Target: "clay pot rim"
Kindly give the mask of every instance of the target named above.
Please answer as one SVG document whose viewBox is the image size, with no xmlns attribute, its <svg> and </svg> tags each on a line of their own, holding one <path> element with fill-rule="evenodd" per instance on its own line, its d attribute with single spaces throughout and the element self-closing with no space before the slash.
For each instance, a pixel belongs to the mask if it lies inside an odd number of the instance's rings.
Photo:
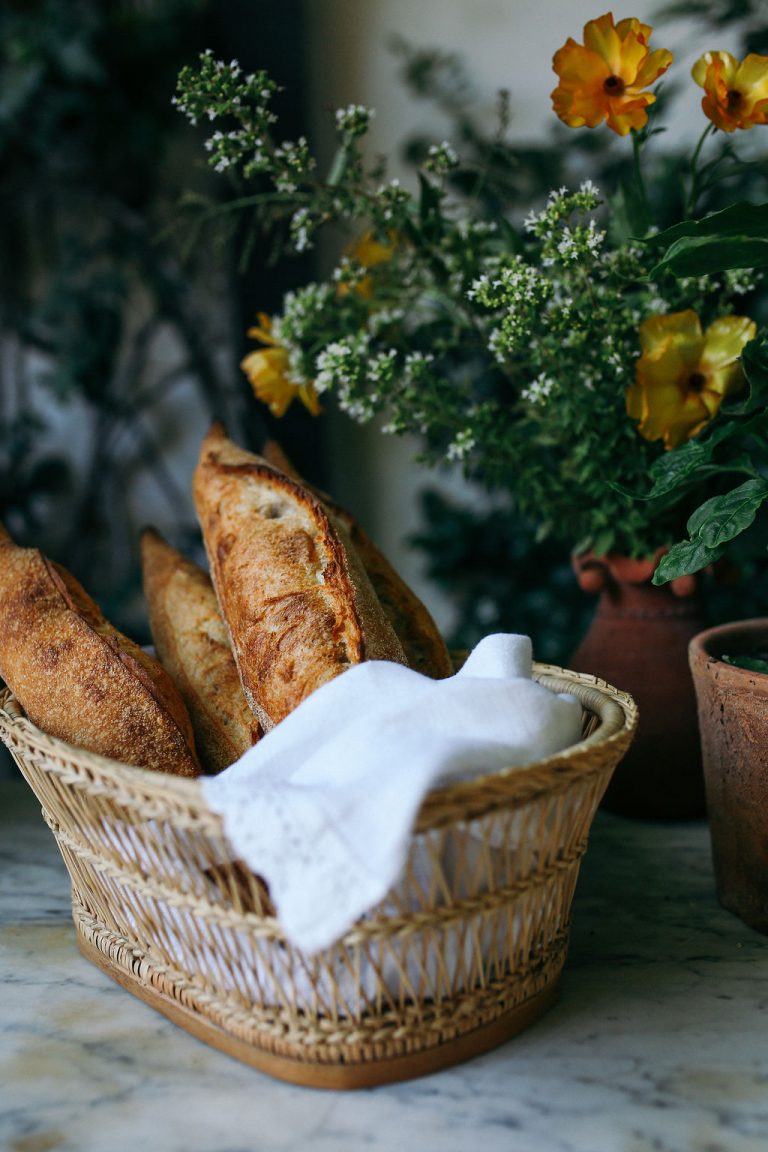
<svg viewBox="0 0 768 1152">
<path fill-rule="evenodd" d="M 768 683 L 768 674 L 742 668 L 723 661 L 720 653 L 730 644 L 739 645 L 745 638 L 763 636 L 768 646 L 768 617 L 759 617 L 729 622 L 706 629 L 693 637 L 689 644 L 689 661 L 692 666 L 717 665 L 719 675 L 725 675 L 740 681 L 757 678 Z"/>
</svg>

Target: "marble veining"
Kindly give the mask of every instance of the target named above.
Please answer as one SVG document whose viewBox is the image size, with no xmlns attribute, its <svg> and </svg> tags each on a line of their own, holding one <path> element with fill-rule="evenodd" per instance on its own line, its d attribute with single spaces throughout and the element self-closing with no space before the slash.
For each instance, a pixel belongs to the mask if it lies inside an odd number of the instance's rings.
<svg viewBox="0 0 768 1152">
<path fill-rule="evenodd" d="M 759 936 L 719 907 L 715 899 L 706 825 L 638 825 L 599 813 L 574 901 L 571 945 L 559 1003 L 533 1027 L 502 1048 L 461 1066 L 409 1083 L 350 1093 L 312 1091 L 279 1083 L 197 1042 L 108 979 L 79 955 L 70 918 L 68 879 L 53 839 L 26 784 L 11 780 L 0 785 L 0 1149 L 10 1152 L 127 1152 L 140 1146 L 170 1152 L 383 1152 L 398 1149 L 426 1152 L 605 1152 L 764 1152 L 768 1146 L 768 937 Z"/>
</svg>

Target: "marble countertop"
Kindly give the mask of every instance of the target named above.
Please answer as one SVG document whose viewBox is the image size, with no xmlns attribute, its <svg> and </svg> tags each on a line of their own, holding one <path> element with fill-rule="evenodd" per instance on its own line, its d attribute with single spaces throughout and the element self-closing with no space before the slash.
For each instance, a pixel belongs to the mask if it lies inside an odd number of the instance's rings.
<svg viewBox="0 0 768 1152">
<path fill-rule="evenodd" d="M 348 1093 L 309 1090 L 277 1082 L 201 1044 L 108 979 L 79 955 L 70 919 L 68 879 L 53 840 L 25 783 L 0 783 L 0 1148 L 12 1152 L 120 1152 L 142 1146 L 162 1152 L 384 1152 L 417 1149 L 421 1152 L 604 1152 L 764 1152 L 768 1145 L 768 941 L 720 908 L 715 901 L 706 824 L 650 825 L 598 814 L 574 903 L 571 945 L 559 1001 L 538 1023 L 502 1047 L 466 1064 L 408 1083 Z"/>
</svg>

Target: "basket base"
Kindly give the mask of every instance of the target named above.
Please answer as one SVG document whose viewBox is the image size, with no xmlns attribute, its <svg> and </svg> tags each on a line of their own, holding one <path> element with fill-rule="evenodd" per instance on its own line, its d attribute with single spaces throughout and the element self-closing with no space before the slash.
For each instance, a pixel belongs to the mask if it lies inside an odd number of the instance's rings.
<svg viewBox="0 0 768 1152">
<path fill-rule="evenodd" d="M 559 975 L 540 991 L 488 1023 L 428 1049 L 382 1060 L 372 1060 L 354 1064 L 332 1064 L 295 1059 L 259 1048 L 233 1035 L 119 964 L 83 933 L 75 917 L 78 946 L 86 958 L 123 987 L 199 1040 L 277 1079 L 306 1087 L 335 1090 L 365 1088 L 417 1078 L 468 1060 L 500 1045 L 532 1024 L 554 1003 L 559 991 Z"/>
</svg>

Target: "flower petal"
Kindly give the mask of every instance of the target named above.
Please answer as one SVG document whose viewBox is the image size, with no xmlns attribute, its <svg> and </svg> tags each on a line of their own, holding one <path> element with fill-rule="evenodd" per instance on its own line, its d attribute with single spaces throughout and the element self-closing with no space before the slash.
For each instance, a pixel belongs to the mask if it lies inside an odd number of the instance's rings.
<svg viewBox="0 0 768 1152">
<path fill-rule="evenodd" d="M 707 374 L 737 361 L 745 345 L 755 337 L 757 329 L 755 322 L 746 317 L 734 316 L 720 317 L 709 325 L 704 335 L 704 345 L 701 357 L 701 371 Z"/>
<path fill-rule="evenodd" d="M 677 385 L 669 384 L 655 387 L 647 392 L 645 400 L 645 409 L 639 432 L 647 440 L 663 439 L 667 448 L 675 447 L 686 440 L 707 422 L 708 414 L 700 394 L 686 393 Z"/>
<path fill-rule="evenodd" d="M 285 376 L 288 369 L 288 353 L 283 348 L 269 348 L 249 353 L 241 362 L 241 368 L 245 373 L 257 398 L 268 405 L 273 414 L 279 417 L 283 415 L 296 395 L 298 388 Z"/>
<path fill-rule="evenodd" d="M 747 55 L 737 69 L 734 86 L 743 96 L 747 97 L 751 106 L 760 101 L 768 98 L 768 57 L 752 53 Z"/>
<path fill-rule="evenodd" d="M 608 127 L 621 136 L 626 136 L 631 129 L 641 129 L 646 123 L 648 118 L 646 110 L 647 106 L 655 101 L 656 97 L 652 94 L 648 93 L 633 99 L 622 102 L 615 100 L 609 101 L 608 113 L 606 119 Z"/>
<path fill-rule="evenodd" d="M 673 55 L 668 49 L 658 49 L 649 53 L 637 72 L 633 86 L 639 88 L 644 88 L 655 82 L 658 77 L 669 68 L 673 61 Z"/>
<path fill-rule="evenodd" d="M 247 331 L 247 336 L 257 339 L 264 344 L 278 347 L 278 343 L 272 335 L 272 320 L 270 316 L 264 312 L 257 313 L 258 325 L 250 327 Z"/>
<path fill-rule="evenodd" d="M 694 64 L 691 73 L 694 81 L 702 87 L 706 88 L 715 82 L 715 78 L 719 79 L 723 84 L 729 87 L 733 85 L 738 67 L 737 59 L 731 53 L 724 51 L 712 52 L 708 51 L 701 56 Z"/>
<path fill-rule="evenodd" d="M 622 55 L 622 42 L 614 23 L 612 14 L 608 13 L 584 25 L 583 31 L 585 48 L 601 57 L 608 66 L 609 74 L 619 75 Z"/>
<path fill-rule="evenodd" d="M 680 312 L 654 315 L 645 320 L 641 325 L 639 330 L 641 346 L 645 353 L 651 353 L 660 345 L 668 342 L 682 349 L 688 349 L 686 356 L 690 355 L 692 363 L 697 362 L 701 351 L 702 341 L 702 331 L 698 315 L 694 310 L 688 309 Z"/>
<path fill-rule="evenodd" d="M 569 127 L 597 127 L 606 117 L 609 105 L 600 82 L 600 86 L 575 89 L 562 86 L 552 92 L 553 109 L 561 120 Z"/>
<path fill-rule="evenodd" d="M 298 389 L 298 397 L 311 414 L 315 416 L 319 415 L 322 409 L 315 388 L 314 383 L 310 381 L 305 384 L 300 385 Z"/>
<path fill-rule="evenodd" d="M 621 19 L 616 26 L 617 33 L 622 40 L 627 36 L 628 32 L 633 32 L 647 44 L 653 31 L 652 26 L 644 23 L 635 17 Z"/>
<path fill-rule="evenodd" d="M 591 84 L 601 85 L 611 74 L 610 68 L 600 56 L 586 49 L 571 38 L 554 54 L 552 66 L 564 86 L 578 87 Z"/>
</svg>

